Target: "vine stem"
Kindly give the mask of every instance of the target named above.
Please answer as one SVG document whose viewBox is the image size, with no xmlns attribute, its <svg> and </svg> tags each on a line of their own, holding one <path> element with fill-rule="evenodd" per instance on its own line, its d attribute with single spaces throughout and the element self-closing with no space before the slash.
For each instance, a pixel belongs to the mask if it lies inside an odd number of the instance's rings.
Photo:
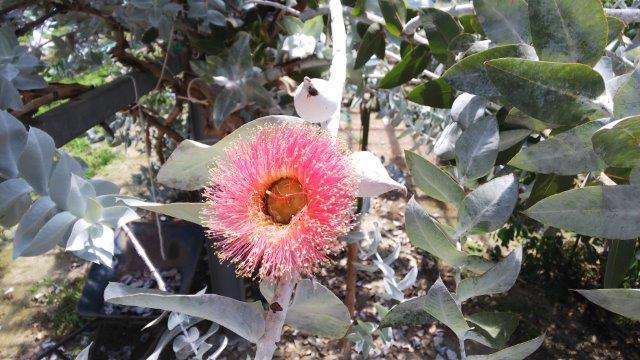
<svg viewBox="0 0 640 360">
<path fill-rule="evenodd" d="M 274 295 L 270 305 L 277 303 L 282 310 L 273 310 L 269 308 L 265 320 L 265 332 L 262 337 L 258 340 L 255 360 L 271 360 L 277 347 L 277 343 L 280 339 L 284 323 L 291 299 L 296 281 L 296 276 L 288 272 L 278 280 L 274 291 Z"/>
</svg>

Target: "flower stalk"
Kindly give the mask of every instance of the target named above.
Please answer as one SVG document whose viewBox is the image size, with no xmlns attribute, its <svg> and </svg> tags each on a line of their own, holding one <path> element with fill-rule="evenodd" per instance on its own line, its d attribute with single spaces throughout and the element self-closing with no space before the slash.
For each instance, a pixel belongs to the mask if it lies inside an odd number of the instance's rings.
<svg viewBox="0 0 640 360">
<path fill-rule="evenodd" d="M 277 282 L 271 302 L 265 318 L 265 334 L 258 340 L 255 360 L 267 360 L 272 359 L 274 353 L 277 347 L 277 343 L 280 339 L 286 316 L 292 296 L 296 278 L 292 273 L 286 273 Z"/>
</svg>

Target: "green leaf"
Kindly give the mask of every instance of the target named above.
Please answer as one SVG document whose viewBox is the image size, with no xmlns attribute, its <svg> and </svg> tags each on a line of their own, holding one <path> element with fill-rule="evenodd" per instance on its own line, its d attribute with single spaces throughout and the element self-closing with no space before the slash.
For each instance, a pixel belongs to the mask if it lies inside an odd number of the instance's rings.
<svg viewBox="0 0 640 360">
<path fill-rule="evenodd" d="M 518 181 L 514 175 L 508 175 L 496 178 L 480 186 L 465 197 L 461 205 L 459 212 L 459 221 L 456 227 L 456 237 L 460 237 L 471 232 L 491 232 L 501 227 L 508 219 L 515 207 L 518 197 Z"/>
<path fill-rule="evenodd" d="M 503 348 L 517 327 L 519 320 L 517 315 L 505 312 L 486 312 L 482 311 L 471 315 L 467 317 L 467 321 L 474 327 L 474 332 L 477 332 L 484 337 L 488 341 L 488 345 L 493 348 Z"/>
<path fill-rule="evenodd" d="M 359 69 L 375 54 L 380 59 L 384 59 L 385 47 L 385 37 L 384 32 L 380 24 L 376 23 L 372 23 L 368 28 L 362 39 L 354 64 L 354 69 Z"/>
<path fill-rule="evenodd" d="M 530 206 L 545 198 L 570 189 L 573 187 L 574 177 L 572 176 L 563 176 L 544 174 L 537 174 L 529 197 L 526 201 L 525 206 Z"/>
<path fill-rule="evenodd" d="M 468 360 L 520 360 L 524 359 L 530 355 L 534 352 L 541 346 L 544 341 L 545 336 L 543 335 L 523 343 L 518 344 L 499 351 L 495 353 L 486 355 L 472 355 L 467 357 Z"/>
<path fill-rule="evenodd" d="M 634 239 L 640 236 L 640 204 L 637 200 L 640 195 L 640 185 L 617 185 L 615 186 L 593 186 L 570 190 L 551 196 L 540 201 L 525 211 L 526 215 L 546 225 L 568 230 L 584 235 L 612 239 Z"/>
<path fill-rule="evenodd" d="M 626 118 L 610 123 L 599 130 L 593 135 L 592 140 L 593 147 L 596 153 L 606 163 L 611 166 L 624 167 L 632 168 L 640 165 L 640 128 L 640 116 Z"/>
<path fill-rule="evenodd" d="M 381 329 L 390 327 L 397 328 L 403 326 L 410 326 L 423 325 L 432 322 L 433 318 L 425 311 L 425 306 L 427 295 L 423 295 L 406 301 L 396 305 L 382 318 L 379 326 Z"/>
<path fill-rule="evenodd" d="M 169 311 L 179 312 L 187 315 L 212 321 L 232 331 L 251 342 L 256 343 L 264 333 L 265 329 L 262 306 L 259 301 L 248 303 L 214 294 L 178 295 L 171 294 L 160 290 L 136 288 L 117 283 L 110 282 L 103 293 L 105 301 L 116 304 L 131 306 L 147 307 Z"/>
<path fill-rule="evenodd" d="M 543 131 L 547 129 L 555 127 L 557 125 L 549 124 L 534 118 L 524 113 L 516 108 L 512 108 L 504 121 L 504 124 L 510 127 L 524 128 L 529 129 L 535 131 Z"/>
<path fill-rule="evenodd" d="M 406 99 L 415 103 L 436 108 L 451 108 L 453 101 L 453 89 L 442 78 L 435 80 L 426 82 L 417 86 L 410 92 L 406 95 Z"/>
<path fill-rule="evenodd" d="M 599 61 L 607 44 L 608 30 L 607 20 L 600 0 L 584 0 L 580 1 L 568 0 L 528 0 L 528 6 L 533 44 L 540 59 L 547 61 L 573 63 L 581 63 L 593 66 Z"/>
<path fill-rule="evenodd" d="M 317 282 L 307 279 L 303 279 L 297 285 L 295 295 L 292 303 L 287 313 L 285 323 L 306 334 L 336 339 L 342 338 L 346 334 L 351 322 L 348 310 L 341 300 L 331 291 Z"/>
<path fill-rule="evenodd" d="M 621 20 L 615 17 L 607 16 L 606 18 L 608 26 L 608 30 L 607 43 L 610 43 L 620 37 L 622 33 L 626 26 L 626 24 Z"/>
<path fill-rule="evenodd" d="M 470 125 L 468 129 L 465 130 L 457 141 L 455 147 L 456 168 L 462 184 L 469 180 L 475 180 L 488 174 L 493 167 L 498 154 L 499 140 L 498 125 L 494 116 L 487 116 Z"/>
<path fill-rule="evenodd" d="M 513 130 L 500 131 L 499 135 L 499 145 L 498 149 L 500 152 L 507 150 L 516 145 L 520 143 L 524 140 L 528 138 L 532 131 L 528 129 L 517 129 Z"/>
<path fill-rule="evenodd" d="M 457 291 L 458 301 L 464 301 L 473 297 L 485 295 L 491 295 L 506 292 L 514 285 L 520 271 L 522 260 L 522 247 L 518 246 L 515 250 L 482 275 L 475 277 L 468 277 L 463 279 L 460 283 Z"/>
<path fill-rule="evenodd" d="M 433 198 L 444 202 L 448 202 L 458 204 L 465 196 L 464 192 L 460 185 L 455 182 L 452 178 L 438 167 L 419 155 L 406 149 L 405 154 L 406 160 L 415 184 L 427 195 Z"/>
<path fill-rule="evenodd" d="M 495 87 L 489 79 L 484 63 L 489 60 L 510 57 L 537 59 L 533 48 L 525 44 L 519 45 L 507 45 L 495 47 L 469 56 L 464 58 L 452 66 L 441 77 L 457 90 L 487 97 L 494 97 L 500 95 L 499 89 Z"/>
<path fill-rule="evenodd" d="M 605 91 L 604 81 L 598 73 L 587 65 L 579 64 L 566 64 L 534 61 L 510 58 L 489 60 L 485 65 L 490 79 L 505 99 L 522 111 L 535 118 L 542 119 L 546 122 L 561 125 L 575 125 L 581 122 L 586 115 L 602 108 L 595 100 Z"/>
<path fill-rule="evenodd" d="M 640 321 L 640 289 L 597 289 L 595 290 L 575 290 L 592 302 L 608 310 L 636 321 Z"/>
<path fill-rule="evenodd" d="M 226 160 L 226 151 L 227 147 L 239 141 L 246 141 L 255 128 L 269 124 L 298 123 L 304 121 L 296 117 L 278 115 L 263 117 L 252 121 L 242 126 L 213 145 L 209 146 L 192 140 L 186 140 L 180 143 L 163 166 L 159 170 L 157 177 L 158 182 L 170 187 L 182 190 L 192 191 L 200 189 L 209 184 L 209 170 L 215 163 Z"/>
<path fill-rule="evenodd" d="M 609 240 L 609 252 L 608 252 L 604 278 L 604 288 L 614 288 L 619 286 L 622 282 L 631 265 L 635 259 L 636 246 L 637 240 Z"/>
<path fill-rule="evenodd" d="M 406 220 L 406 229 L 408 237 L 413 245 L 454 266 L 460 266 L 465 264 L 466 258 L 466 254 L 456 249 L 452 242 L 448 237 L 437 225 L 437 223 L 412 197 L 407 205 L 405 214 Z"/>
<path fill-rule="evenodd" d="M 591 143 L 591 136 L 604 125 L 604 121 L 593 121 L 575 127 L 534 145 L 528 147 L 519 152 L 509 163 L 509 165 L 525 170 L 538 173 L 564 175 L 573 175 L 585 172 L 603 170 L 605 165 L 595 152 Z"/>
<path fill-rule="evenodd" d="M 379 5 L 385 21 L 387 30 L 394 36 L 400 36 L 403 28 L 406 21 L 406 9 L 404 1 L 400 0 L 378 0 Z"/>
<path fill-rule="evenodd" d="M 429 59 L 429 48 L 421 45 L 412 48 L 406 55 L 402 57 L 401 61 L 394 66 L 379 82 L 378 86 L 383 89 L 387 89 L 399 86 L 419 75 L 427 66 Z"/>
<path fill-rule="evenodd" d="M 461 339 L 467 331 L 471 329 L 464 318 L 453 297 L 440 278 L 430 287 L 427 293 L 424 306 L 426 312 L 448 327 Z"/>
<path fill-rule="evenodd" d="M 467 33 L 462 33 L 457 36 L 451 40 L 448 46 L 448 50 L 454 53 L 464 52 L 468 51 L 477 40 L 475 36 L 471 34 Z"/>
<path fill-rule="evenodd" d="M 474 34 L 472 33 L 483 35 L 484 33 L 482 27 L 478 18 L 475 14 L 467 14 L 458 17 L 459 22 L 463 27 L 464 33 Z"/>
<path fill-rule="evenodd" d="M 628 78 L 617 90 L 613 99 L 614 105 L 614 115 L 616 119 L 619 119 L 627 117 L 640 115 L 640 66 L 632 72 Z"/>
<path fill-rule="evenodd" d="M 479 21 L 487 37 L 497 44 L 531 44 L 531 38 L 527 3 L 523 0 L 473 0 L 473 5 Z"/>
<path fill-rule="evenodd" d="M 444 11 L 433 8 L 427 8 L 422 10 L 420 17 L 422 27 L 426 34 L 432 53 L 442 55 L 446 57 L 453 57 L 449 50 L 449 46 L 454 39 L 459 35 L 463 33 L 463 28 L 451 15 Z"/>
<path fill-rule="evenodd" d="M 193 223 L 204 226 L 203 219 L 201 214 L 205 206 L 205 203 L 189 203 L 179 202 L 166 204 L 149 202 L 133 199 L 121 199 L 126 205 L 170 216 L 192 222 Z"/>
</svg>

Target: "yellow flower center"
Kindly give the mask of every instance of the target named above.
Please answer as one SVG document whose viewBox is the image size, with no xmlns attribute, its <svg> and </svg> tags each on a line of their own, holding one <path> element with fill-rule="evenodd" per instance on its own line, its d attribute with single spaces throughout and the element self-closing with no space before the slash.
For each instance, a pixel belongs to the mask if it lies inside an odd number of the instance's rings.
<svg viewBox="0 0 640 360">
<path fill-rule="evenodd" d="M 274 222 L 285 225 L 290 223 L 291 219 L 307 205 L 308 199 L 300 182 L 295 179 L 289 178 L 281 178 L 270 185 L 268 189 L 265 193 L 264 201 L 267 215 L 270 215 Z"/>
</svg>

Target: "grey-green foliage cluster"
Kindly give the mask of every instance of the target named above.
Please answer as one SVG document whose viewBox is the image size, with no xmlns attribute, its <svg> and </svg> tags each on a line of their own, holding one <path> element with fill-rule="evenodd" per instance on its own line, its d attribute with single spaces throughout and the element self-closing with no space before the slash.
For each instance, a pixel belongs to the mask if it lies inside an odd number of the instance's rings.
<svg viewBox="0 0 640 360">
<path fill-rule="evenodd" d="M 12 29 L 6 25 L 0 28 L 0 109 L 12 109 L 16 110 L 21 109 L 23 105 L 19 90 L 30 90 L 44 88 L 47 84 L 42 77 L 38 75 L 36 70 L 40 65 L 40 60 L 29 52 L 28 48 L 20 45 Z"/>
<path fill-rule="evenodd" d="M 86 260 L 111 266 L 115 247 L 114 229 L 139 217 L 130 208 L 117 204 L 119 187 L 109 181 L 83 178 L 84 169 L 78 161 L 67 153 L 56 148 L 53 140 L 49 135 L 33 126 L 27 131 L 22 123 L 7 112 L 0 111 L 0 177 L 5 179 L 0 185 L 0 225 L 6 228 L 18 225 L 15 231 L 13 257 L 40 255 L 56 247 L 60 246 Z"/>
<path fill-rule="evenodd" d="M 413 200 L 407 208 L 407 230 L 413 244 L 461 270 L 472 270 L 466 262 L 470 257 L 461 249 L 466 235 L 494 231 L 508 221 L 518 200 L 518 181 L 513 175 L 498 176 L 519 169 L 538 174 L 542 182 L 547 174 L 576 176 L 584 186 L 556 194 L 549 190 L 555 186 L 528 187 L 521 196 L 540 200 L 524 211 L 526 215 L 547 225 L 589 236 L 635 242 L 640 235 L 637 199 L 640 194 L 636 176 L 615 177 L 617 184 L 612 184 L 605 173 L 613 167 L 622 168 L 622 173 L 637 174 L 640 130 L 640 71 L 636 47 L 637 39 L 626 38 L 625 23 L 605 14 L 601 1 L 543 0 L 473 0 L 474 13 L 455 17 L 443 11 L 428 9 L 419 12 L 424 32 L 436 65 L 446 69 L 441 77 L 417 86 L 407 95 L 407 99 L 428 106 L 451 108 L 452 121 L 436 141 L 434 152 L 442 161 L 455 160 L 455 166 L 444 170 L 409 152 L 407 156 L 417 186 L 430 197 L 457 205 L 460 212 L 455 229 L 439 223 Z M 400 322 L 415 311 L 425 312 L 447 325 L 462 339 L 487 340 L 486 336 L 468 335 L 481 328 L 459 312 L 460 303 L 472 296 L 502 292 L 512 285 L 520 267 L 521 250 L 517 249 L 490 270 L 456 282 L 456 291 L 452 293 L 439 281 L 423 299 L 407 301 L 392 309 L 388 316 Z M 579 290 L 588 299 L 612 311 L 633 318 L 640 298 L 636 289 Z M 407 52 L 400 63 L 379 81 L 380 86 L 404 84 L 425 69 L 433 69 L 434 62 L 409 59 L 411 52 Z M 539 345 L 541 340 L 519 345 L 519 355 L 509 352 L 509 358 L 520 357 Z M 486 358 L 503 357 L 502 351 Z M 443 103 L 453 92 L 455 100 Z M 403 5 L 395 1 L 396 14 Z M 616 247 L 612 247 L 609 256 L 615 256 Z"/>
<path fill-rule="evenodd" d="M 213 120 L 218 128 L 228 115 L 252 102 L 270 108 L 274 105 L 273 96 L 262 86 L 261 71 L 253 65 L 250 46 L 250 35 L 243 32 L 236 34 L 236 39 L 232 46 L 221 56 L 208 55 L 204 61 L 192 61 L 191 64 L 195 73 L 203 78 L 211 79 L 222 88 L 217 96 L 213 109 Z"/>
</svg>

